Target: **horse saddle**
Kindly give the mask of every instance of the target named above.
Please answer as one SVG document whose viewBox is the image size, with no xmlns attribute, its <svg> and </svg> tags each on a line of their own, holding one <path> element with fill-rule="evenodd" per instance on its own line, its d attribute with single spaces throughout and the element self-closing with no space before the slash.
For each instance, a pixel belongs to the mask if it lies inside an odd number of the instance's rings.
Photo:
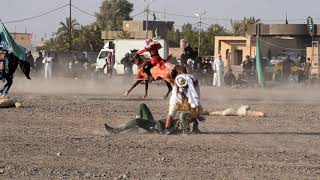
<svg viewBox="0 0 320 180">
<path fill-rule="evenodd" d="M 163 69 L 159 68 L 158 66 L 154 66 L 150 71 L 154 79 L 163 79 L 169 81 L 167 82 L 171 82 L 171 72 L 174 66 L 173 64 L 169 63 L 165 63 L 165 67 L 167 68 Z"/>
</svg>

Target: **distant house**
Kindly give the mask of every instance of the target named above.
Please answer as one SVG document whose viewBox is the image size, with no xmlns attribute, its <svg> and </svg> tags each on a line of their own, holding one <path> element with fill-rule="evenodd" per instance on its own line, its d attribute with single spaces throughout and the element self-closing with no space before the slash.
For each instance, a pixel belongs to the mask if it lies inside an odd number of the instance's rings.
<svg viewBox="0 0 320 180">
<path fill-rule="evenodd" d="M 27 47 L 31 47 L 32 45 L 32 34 L 28 33 L 19 33 L 13 32 L 15 33 L 11 33 L 12 36 L 17 44 L 21 46 Z"/>
<path fill-rule="evenodd" d="M 147 35 L 146 30 L 148 29 L 148 37 L 151 38 L 155 36 L 155 35 L 160 36 L 160 37 L 165 39 L 166 37 L 167 32 L 173 30 L 173 26 L 174 22 L 168 21 L 148 21 L 148 28 L 147 27 L 147 22 L 145 21 L 123 21 L 123 30 L 128 33 L 130 34 L 130 38 L 135 39 L 145 39 Z M 120 33 L 122 32 L 116 31 L 103 31 L 102 30 L 101 35 L 102 40 L 106 41 L 112 39 L 117 39 Z"/>
</svg>

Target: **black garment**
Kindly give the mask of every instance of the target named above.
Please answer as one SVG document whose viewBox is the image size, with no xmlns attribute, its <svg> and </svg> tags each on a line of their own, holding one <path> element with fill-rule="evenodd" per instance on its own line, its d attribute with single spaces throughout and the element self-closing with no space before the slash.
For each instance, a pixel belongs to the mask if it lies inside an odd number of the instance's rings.
<svg viewBox="0 0 320 180">
<path fill-rule="evenodd" d="M 247 71 L 251 70 L 253 65 L 252 61 L 251 61 L 248 59 L 244 61 L 243 64 L 243 70 Z"/>
<path fill-rule="evenodd" d="M 150 77 L 152 77 L 152 75 L 150 71 L 153 66 L 150 61 L 144 66 L 144 72 Z"/>
<path fill-rule="evenodd" d="M 237 81 L 235 75 L 231 72 L 227 72 L 224 77 L 224 81 L 226 86 L 230 86 L 235 85 Z"/>
<path fill-rule="evenodd" d="M 186 59 L 193 59 L 194 57 L 194 52 L 192 47 L 188 46 L 184 48 L 184 52 L 185 52 Z"/>
<path fill-rule="evenodd" d="M 187 63 L 187 59 L 188 60 L 186 55 L 183 53 L 180 57 L 180 64 L 186 67 Z"/>
<path fill-rule="evenodd" d="M 33 68 L 35 67 L 34 63 L 34 59 L 32 55 L 33 54 L 27 54 L 26 61 L 29 62 L 29 63 L 32 69 Z"/>
<path fill-rule="evenodd" d="M 40 56 L 36 58 L 35 63 L 35 68 L 36 72 L 38 72 L 42 70 L 43 69 L 43 65 L 42 60 L 43 62 L 43 56 Z"/>
</svg>

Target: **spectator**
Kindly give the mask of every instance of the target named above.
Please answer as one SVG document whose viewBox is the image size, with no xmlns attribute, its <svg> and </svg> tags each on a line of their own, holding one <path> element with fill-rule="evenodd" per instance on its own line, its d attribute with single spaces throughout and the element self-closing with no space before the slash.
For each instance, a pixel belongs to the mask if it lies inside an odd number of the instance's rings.
<svg viewBox="0 0 320 180">
<path fill-rule="evenodd" d="M 243 74 L 246 76 L 250 76 L 253 65 L 252 60 L 251 62 L 250 57 L 251 56 L 247 55 L 245 60 L 244 61 L 242 65 L 243 69 Z"/>
<path fill-rule="evenodd" d="M 237 82 L 236 78 L 232 71 L 232 69 L 230 66 L 227 72 L 224 77 L 224 81 L 226 86 L 232 86 L 236 84 Z"/>
<path fill-rule="evenodd" d="M 43 59 L 43 55 L 41 51 L 39 51 L 38 54 L 38 56 L 35 61 L 35 69 L 36 73 L 38 73 L 42 70 L 43 66 L 42 63 Z"/>
<path fill-rule="evenodd" d="M 214 62 L 213 68 L 214 72 L 213 85 L 214 86 L 220 87 L 223 86 L 224 76 L 223 78 L 224 72 L 224 64 L 221 58 L 221 55 L 219 54 L 217 59 Z"/>
<path fill-rule="evenodd" d="M 26 61 L 29 62 L 31 68 L 34 69 L 35 65 L 34 59 L 31 53 L 31 51 L 28 51 L 26 57 Z"/>
<path fill-rule="evenodd" d="M 182 53 L 180 59 L 180 64 L 185 67 L 187 66 L 187 59 L 188 61 L 186 54 L 184 53 Z"/>
<path fill-rule="evenodd" d="M 44 65 L 44 73 L 45 79 L 51 79 L 52 77 L 52 67 L 53 59 L 54 59 L 50 52 L 46 53 L 46 54 L 42 62 Z"/>
</svg>

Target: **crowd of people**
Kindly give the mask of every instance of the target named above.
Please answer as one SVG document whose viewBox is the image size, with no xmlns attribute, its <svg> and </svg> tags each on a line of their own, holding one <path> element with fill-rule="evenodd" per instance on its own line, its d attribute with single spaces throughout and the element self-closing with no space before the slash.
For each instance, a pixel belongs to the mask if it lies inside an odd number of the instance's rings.
<svg viewBox="0 0 320 180">
<path fill-rule="evenodd" d="M 26 62 L 27 60 L 30 64 L 31 68 L 31 72 L 34 76 L 38 77 L 42 77 L 45 79 L 50 79 L 54 77 L 60 76 L 67 77 L 71 77 L 75 79 L 80 78 L 89 78 L 92 73 L 94 73 L 95 67 L 93 67 L 94 62 L 90 61 L 87 52 L 75 52 L 64 54 L 59 54 L 55 52 L 45 51 L 38 51 L 35 59 L 30 50 L 27 54 Z"/>
<path fill-rule="evenodd" d="M 195 50 L 188 44 L 187 44 L 180 58 L 180 64 L 187 68 L 189 73 L 194 74 L 199 80 L 202 85 L 214 86 L 218 87 L 227 86 L 241 85 L 245 83 L 243 78 L 245 73 L 250 71 L 248 70 L 252 68 L 252 64 L 250 64 L 245 61 L 243 67 L 244 69 L 243 74 L 240 74 L 237 79 L 233 72 L 231 67 L 227 67 L 227 72 L 225 72 L 225 65 L 220 54 L 215 58 L 211 57 L 199 57 L 197 48 Z"/>
</svg>

